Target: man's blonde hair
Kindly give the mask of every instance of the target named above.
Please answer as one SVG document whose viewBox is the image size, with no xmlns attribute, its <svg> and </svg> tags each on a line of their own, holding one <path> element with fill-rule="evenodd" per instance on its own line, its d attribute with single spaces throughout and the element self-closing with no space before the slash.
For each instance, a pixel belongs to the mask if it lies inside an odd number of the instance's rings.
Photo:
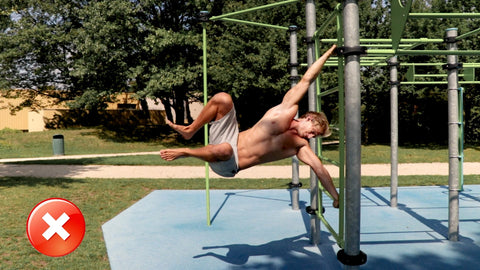
<svg viewBox="0 0 480 270">
<path fill-rule="evenodd" d="M 319 135 L 324 138 L 329 136 L 331 135 L 331 131 L 329 127 L 329 123 L 325 113 L 321 112 L 318 112 L 310 111 L 298 118 L 303 119 L 303 118 L 310 119 L 314 122 L 314 125 L 316 125 L 324 129 L 324 133 Z"/>
</svg>

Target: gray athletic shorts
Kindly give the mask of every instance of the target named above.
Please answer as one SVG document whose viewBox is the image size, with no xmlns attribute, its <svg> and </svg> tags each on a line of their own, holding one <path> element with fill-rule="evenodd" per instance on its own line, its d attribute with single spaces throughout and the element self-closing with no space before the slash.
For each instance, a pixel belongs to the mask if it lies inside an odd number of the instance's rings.
<svg viewBox="0 0 480 270">
<path fill-rule="evenodd" d="M 226 177 L 233 177 L 237 174 L 238 170 L 238 155 L 237 144 L 239 132 L 238 126 L 236 118 L 236 112 L 234 106 L 226 115 L 219 120 L 210 123 L 209 136 L 209 144 L 217 145 L 226 142 L 230 144 L 233 150 L 233 155 L 228 161 L 212 162 L 209 163 L 211 169 L 216 173 L 221 176 Z"/>
</svg>

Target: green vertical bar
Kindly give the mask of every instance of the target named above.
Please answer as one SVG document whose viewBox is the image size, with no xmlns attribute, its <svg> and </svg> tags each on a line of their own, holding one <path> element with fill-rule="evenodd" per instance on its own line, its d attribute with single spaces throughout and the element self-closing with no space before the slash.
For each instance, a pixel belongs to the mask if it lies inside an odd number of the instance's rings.
<svg viewBox="0 0 480 270">
<path fill-rule="evenodd" d="M 319 112 L 322 110 L 321 100 L 321 96 L 320 91 L 321 93 L 321 85 L 320 87 L 321 81 L 320 77 L 319 75 L 316 79 L 316 85 L 315 83 L 316 89 L 316 96 L 317 100 L 316 105 L 316 111 Z M 315 35 L 314 39 L 315 43 L 315 58 L 318 59 L 320 55 L 319 41 L 317 36 Z M 317 152 L 319 157 L 323 156 L 322 155 L 322 139 L 321 137 L 317 137 Z M 316 208 L 319 209 L 321 208 Z"/>
<path fill-rule="evenodd" d="M 422 18 L 469 18 L 471 19 L 476 18 L 480 18 L 480 13 L 410 13 L 409 12 L 408 17 L 417 19 Z"/>
<path fill-rule="evenodd" d="M 345 215 L 344 202 L 345 176 L 345 116 L 344 83 L 344 61 L 343 57 L 338 57 L 338 78 L 339 116 L 339 175 L 339 204 L 340 202 L 339 211 L 339 237 L 344 240 Z M 337 46 L 343 46 L 343 23 L 342 12 L 339 4 L 336 9 L 337 12 Z"/>
<path fill-rule="evenodd" d="M 207 80 L 207 45 L 206 28 L 206 24 L 202 22 L 203 32 L 202 30 L 203 40 L 203 80 L 204 90 L 204 105 L 206 105 L 208 101 Z M 209 181 L 209 166 L 208 162 L 205 162 L 205 172 L 206 194 L 206 200 L 207 222 L 208 227 L 211 225 L 210 210 L 210 204 Z M 204 142 L 205 146 L 208 145 L 208 124 L 205 124 L 204 129 L 204 136 L 205 140 Z"/>
<path fill-rule="evenodd" d="M 318 184 L 318 190 L 317 195 L 318 193 L 317 206 L 317 211 L 320 212 L 316 215 L 319 217 L 323 214 L 321 214 L 323 207 L 323 190 L 320 182 L 317 178 Z M 316 100 L 317 98 L 316 106 L 316 111 L 319 112 L 321 111 L 321 106 L 320 85 L 321 81 L 319 75 L 316 79 L 316 85 L 315 83 L 316 91 Z M 315 59 L 318 59 L 320 54 L 319 44 L 317 35 L 314 36 L 315 41 L 314 45 L 315 55 Z M 322 140 L 321 136 L 316 138 L 317 142 L 317 153 L 320 158 L 322 155 Z"/>
</svg>

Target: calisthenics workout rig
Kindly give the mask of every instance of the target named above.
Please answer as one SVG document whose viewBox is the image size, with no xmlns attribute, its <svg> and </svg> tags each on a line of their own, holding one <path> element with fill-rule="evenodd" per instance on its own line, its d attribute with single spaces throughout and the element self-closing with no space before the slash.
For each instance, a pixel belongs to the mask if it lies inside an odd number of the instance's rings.
<svg viewBox="0 0 480 270">
<path fill-rule="evenodd" d="M 392 39 L 359 39 L 359 45 L 355 47 L 341 47 L 344 55 L 354 53 L 363 55 L 359 66 L 388 66 L 390 70 L 391 130 L 391 193 L 390 206 L 397 207 L 398 167 L 398 86 L 402 84 L 415 84 L 420 85 L 433 84 L 438 85 L 447 84 L 446 89 L 448 93 L 449 175 L 449 206 L 448 239 L 452 241 L 458 241 L 459 235 L 459 192 L 463 190 L 463 129 L 464 125 L 463 114 L 463 96 L 464 88 L 459 85 L 480 84 L 475 78 L 475 68 L 480 67 L 480 63 L 458 63 L 458 56 L 480 56 L 480 51 L 472 50 L 458 50 L 457 42 L 478 34 L 480 29 L 462 29 L 465 33 L 459 36 L 457 28 L 448 28 L 444 37 L 436 39 L 423 38 L 413 39 L 403 39 L 402 35 L 407 19 L 438 19 L 453 18 L 480 19 L 480 13 L 410 13 L 412 0 L 408 1 L 403 6 L 399 0 L 391 1 L 392 7 Z M 400 63 L 397 58 L 406 55 L 414 56 L 422 55 L 446 56 L 446 63 Z M 337 17 L 337 39 L 322 39 L 318 31 L 315 36 L 316 43 L 335 43 L 342 46 L 343 30 L 347 31 L 347 27 L 340 27 L 339 22 L 346 21 L 338 18 L 342 16 L 341 7 L 339 4 L 336 9 Z M 444 72 L 437 74 L 416 74 L 415 66 L 443 67 Z M 446 50 L 414 50 L 419 46 L 427 43 L 442 44 L 446 45 Z M 332 57 L 324 66 L 338 66 L 339 78 L 343 76 L 341 60 L 345 59 L 340 57 L 337 61 Z M 398 66 L 409 67 L 406 75 L 407 81 L 399 82 L 398 77 Z M 324 29 L 326 25 L 333 22 L 335 17 L 331 17 L 320 29 Z M 343 91 L 341 83 L 344 79 L 339 79 L 339 91 Z M 447 78 L 447 81 L 438 81 L 439 78 Z M 320 97 L 329 92 L 327 91 L 317 95 Z M 425 79 L 419 82 L 417 78 Z"/>
<path fill-rule="evenodd" d="M 339 106 L 337 125 L 339 133 L 339 161 L 332 160 L 322 155 L 321 139 L 310 139 L 310 145 L 322 160 L 337 165 L 339 169 L 339 187 L 340 203 L 338 228 L 336 232 L 322 214 L 322 198 L 323 190 L 315 175 L 311 170 L 310 179 L 311 205 L 306 209 L 311 216 L 310 227 L 310 242 L 318 245 L 320 237 L 320 221 L 324 223 L 341 248 L 336 257 L 348 268 L 353 269 L 366 262 L 366 255 L 360 249 L 360 208 L 361 186 L 361 149 L 360 66 L 390 66 L 391 122 L 391 206 L 395 207 L 397 203 L 398 168 L 398 85 L 403 84 L 426 84 L 430 82 L 415 82 L 415 78 L 428 76 L 424 74 L 415 74 L 415 66 L 427 65 L 431 66 L 442 65 L 447 72 L 434 77 L 447 77 L 448 102 L 449 106 L 449 231 L 448 240 L 458 241 L 458 193 L 462 190 L 463 180 L 462 166 L 463 162 L 463 88 L 458 84 L 475 84 L 480 82 L 475 80 L 475 68 L 480 67 L 478 63 L 458 63 L 458 56 L 473 55 L 480 55 L 480 51 L 462 51 L 457 49 L 457 41 L 479 33 L 480 28 L 457 37 L 457 28 L 448 28 L 445 37 L 438 39 L 403 39 L 402 35 L 408 18 L 480 18 L 480 13 L 458 14 L 428 14 L 410 13 L 412 0 L 407 0 L 403 6 L 400 0 L 391 0 L 392 28 L 392 39 L 359 39 L 359 14 L 357 1 L 346 1 L 338 5 L 317 30 L 314 0 L 305 0 L 306 25 L 307 65 L 311 65 L 320 54 L 318 46 L 322 43 L 336 43 L 339 57 L 332 57 L 324 66 L 337 66 L 339 82 L 337 88 L 320 91 L 319 78 L 308 90 L 308 110 L 321 111 L 321 98 L 334 93 L 338 94 Z M 286 27 L 243 20 L 234 17 L 244 14 L 264 10 L 300 1 L 288 0 L 212 17 L 207 11 L 199 13 L 203 28 L 204 103 L 208 102 L 207 79 L 207 39 L 206 26 L 208 21 L 223 21 L 277 29 L 290 32 L 290 77 L 293 87 L 299 78 L 297 69 L 300 65 L 297 61 L 297 26 Z M 447 63 L 398 63 L 398 56 L 405 55 L 447 55 Z M 298 175 L 298 159 L 292 158 L 292 181 L 291 185 L 292 209 L 298 209 L 298 190 L 301 186 Z M 413 50 L 417 46 L 427 43 L 442 43 L 446 43 L 447 50 Z M 210 224 L 209 170 L 206 162 L 206 188 L 207 224 Z M 411 80 L 405 82 L 398 82 L 398 69 L 399 65 L 410 67 L 407 77 Z M 336 23 L 336 38 L 330 39 L 320 37 L 331 23 Z M 459 81 L 459 69 L 464 68 L 463 81 Z M 205 144 L 208 144 L 208 127 L 205 126 Z M 435 80 L 434 84 L 442 84 Z"/>
</svg>

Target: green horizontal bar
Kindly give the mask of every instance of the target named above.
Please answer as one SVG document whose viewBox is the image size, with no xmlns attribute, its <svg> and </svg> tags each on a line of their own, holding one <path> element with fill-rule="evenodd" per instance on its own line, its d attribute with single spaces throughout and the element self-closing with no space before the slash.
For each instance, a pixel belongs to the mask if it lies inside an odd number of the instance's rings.
<svg viewBox="0 0 480 270">
<path fill-rule="evenodd" d="M 463 63 L 463 65 L 464 69 L 466 66 L 467 68 L 474 67 L 480 67 L 480 63 Z"/>
<path fill-rule="evenodd" d="M 480 13 L 409 13 L 407 18 L 480 18 Z"/>
<path fill-rule="evenodd" d="M 401 66 L 442 66 L 446 64 L 447 63 L 400 63 Z M 480 67 L 480 63 L 463 63 L 463 67 L 466 68 L 476 67 Z"/>
<path fill-rule="evenodd" d="M 407 43 L 443 43 L 445 39 L 435 39 L 423 38 L 420 38 L 416 39 L 401 39 L 400 42 Z M 392 43 L 392 39 L 360 39 L 361 44 L 362 43 Z M 336 43 L 338 39 L 320 39 L 319 41 L 327 43 Z"/>
<path fill-rule="evenodd" d="M 442 84 L 448 84 L 448 82 L 446 81 L 427 81 L 419 82 L 415 81 L 413 82 L 401 82 L 401 84 L 412 84 L 425 85 Z M 457 82 L 460 84 L 480 84 L 480 81 L 461 81 Z"/>
<path fill-rule="evenodd" d="M 213 16 L 209 19 L 212 20 L 216 20 L 221 19 L 227 17 L 243 14 L 251 12 L 263 10 L 275 7 L 282 5 L 298 2 L 298 0 L 288 0 L 282 2 L 274 3 L 256 7 L 243 10 L 229 13 L 217 16 Z"/>
<path fill-rule="evenodd" d="M 445 74 L 414 74 L 414 77 L 433 77 L 431 78 L 436 77 L 446 77 L 449 75 Z M 460 73 L 459 76 L 461 75 Z"/>
<path fill-rule="evenodd" d="M 367 54 L 374 55 L 459 55 L 461 56 L 476 55 L 480 56 L 480 51 L 478 50 L 473 50 L 463 51 L 459 50 L 455 51 L 445 50 L 404 50 L 400 49 L 396 51 L 395 50 L 381 49 L 369 49 L 368 51 L 367 49 Z"/>
<path fill-rule="evenodd" d="M 446 63 L 400 63 L 401 67 L 402 65 L 405 66 L 441 66 L 445 64 Z"/>
<path fill-rule="evenodd" d="M 418 73 L 420 74 L 414 74 L 415 77 L 446 77 L 449 75 L 447 74 L 422 74 Z M 464 75 L 463 73 L 459 73 L 458 75 L 459 77 L 463 77 Z"/>
<path fill-rule="evenodd" d="M 406 66 L 404 67 L 415 66 L 441 66 L 446 64 L 444 63 L 400 63 L 400 66 Z M 365 66 L 373 66 L 371 65 L 380 66 L 386 66 L 389 65 L 385 62 L 378 62 L 370 61 L 366 60 L 364 61 L 362 56 L 360 63 L 360 65 Z M 480 68 L 480 63 L 463 63 L 463 67 L 466 68 Z M 326 62 L 324 66 L 329 67 L 334 67 L 338 66 L 338 62 L 332 60 L 331 62 L 330 60 Z"/>
<path fill-rule="evenodd" d="M 248 21 L 236 19 L 230 18 L 223 18 L 219 20 L 225 21 L 237 23 L 240 23 L 249 25 L 265 27 L 278 29 L 283 30 L 288 30 L 289 28 L 287 27 L 275 25 L 266 24 L 262 23 Z"/>
<path fill-rule="evenodd" d="M 389 57 L 381 56 L 367 56 L 369 55 L 363 56 L 363 54 L 360 60 L 360 61 L 367 62 L 382 62 L 386 63 L 386 61 L 388 58 Z M 338 63 L 338 58 L 333 57 L 326 62 L 328 63 Z"/>
<path fill-rule="evenodd" d="M 382 56 L 377 56 L 365 55 L 361 55 L 361 60 L 368 61 L 374 61 L 383 60 L 386 58 Z"/>
<path fill-rule="evenodd" d="M 480 81 L 460 81 L 457 83 L 462 84 L 480 84 Z"/>
<path fill-rule="evenodd" d="M 392 45 L 390 44 L 360 44 L 360 46 L 365 46 L 373 48 L 392 48 Z M 399 44 L 399 47 L 402 48 L 406 48 L 417 45 L 415 44 Z"/>
</svg>

